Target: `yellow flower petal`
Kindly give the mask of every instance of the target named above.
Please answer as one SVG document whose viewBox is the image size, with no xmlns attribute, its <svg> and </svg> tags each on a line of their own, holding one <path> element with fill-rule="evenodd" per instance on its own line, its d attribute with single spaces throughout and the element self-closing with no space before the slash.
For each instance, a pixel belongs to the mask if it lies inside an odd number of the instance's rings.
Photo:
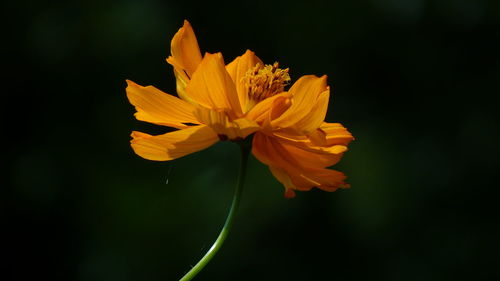
<svg viewBox="0 0 500 281">
<path fill-rule="evenodd" d="M 187 93 L 194 101 L 203 106 L 210 109 L 226 111 L 233 120 L 243 116 L 235 86 L 225 67 L 222 55 L 220 53 L 212 54 L 207 53 L 196 71 L 193 75 L 189 83 L 186 88 Z"/>
<path fill-rule="evenodd" d="M 171 55 L 166 61 L 173 66 L 176 79 L 176 86 L 177 92 L 180 98 L 192 104 L 197 105 L 192 98 L 189 97 L 186 92 L 186 86 L 193 74 L 196 70 L 202 59 L 200 50 L 193 30 L 189 22 L 185 20 L 183 25 L 174 36 L 171 42 Z"/>
<path fill-rule="evenodd" d="M 196 70 L 202 59 L 201 53 L 198 44 L 196 37 L 192 28 L 189 22 L 185 20 L 183 25 L 174 36 L 171 42 L 171 52 L 172 56 L 167 59 L 167 61 L 176 67 L 181 69 L 185 71 L 188 77 L 192 77 L 193 74 Z"/>
<path fill-rule="evenodd" d="M 199 124 L 199 123 L 192 113 L 196 108 L 194 106 L 180 99 L 163 92 L 152 86 L 143 87 L 129 80 L 127 80 L 128 87 L 126 88 L 127 96 L 131 104 L 135 106 L 137 112 L 135 115 L 138 120 L 144 121 L 156 124 L 179 128 L 183 128 L 188 127 L 182 123 L 188 123 Z"/>
<path fill-rule="evenodd" d="M 249 135 L 255 132 L 261 128 L 255 121 L 249 120 L 245 118 L 241 118 L 230 121 L 230 120 L 226 112 L 207 109 L 200 106 L 194 113 L 198 120 L 204 124 L 210 127 L 218 134 L 221 139 L 237 140 L 246 138 Z"/>
<path fill-rule="evenodd" d="M 239 56 L 226 66 L 227 71 L 233 80 L 237 90 L 239 100 L 242 108 L 245 110 L 248 99 L 248 88 L 242 80 L 248 70 L 252 69 L 257 63 L 263 64 L 261 60 L 256 56 L 254 52 L 248 50 L 241 56 Z"/>
<path fill-rule="evenodd" d="M 211 129 L 204 125 L 198 125 L 168 133 L 162 135 L 154 136 L 135 131 L 132 134 L 131 146 L 136 154 L 146 159 L 150 160 L 163 161 L 172 160 L 201 150 L 207 148 L 217 142 L 219 139 L 216 133 Z"/>
<path fill-rule="evenodd" d="M 312 75 L 308 75 L 302 77 L 293 84 L 289 91 L 292 97 L 292 103 L 289 109 L 285 111 L 282 115 L 272 121 L 272 126 L 278 128 L 291 128 L 296 130 L 300 133 L 310 132 L 316 129 L 314 126 L 318 126 L 322 123 L 317 120 L 323 121 L 326 113 L 326 109 L 328 105 L 328 88 L 326 84 L 326 75 L 319 77 Z"/>
<path fill-rule="evenodd" d="M 283 93 L 269 97 L 255 105 L 251 110 L 247 113 L 246 118 L 250 119 L 262 124 L 266 121 L 269 122 L 273 119 L 280 115 L 289 108 L 290 104 L 290 94 L 284 91 Z"/>
<path fill-rule="evenodd" d="M 329 96 L 329 90 L 326 90 L 319 95 L 316 103 L 310 106 L 310 113 L 293 125 L 293 128 L 298 132 L 302 134 L 309 134 L 319 128 L 324 121 L 326 114 L 328 106 Z"/>
</svg>

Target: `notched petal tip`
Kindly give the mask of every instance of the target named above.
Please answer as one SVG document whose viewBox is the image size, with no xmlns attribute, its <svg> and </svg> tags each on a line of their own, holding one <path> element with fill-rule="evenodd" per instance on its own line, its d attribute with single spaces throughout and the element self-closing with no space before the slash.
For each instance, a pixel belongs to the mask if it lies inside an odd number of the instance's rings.
<svg viewBox="0 0 500 281">
<path fill-rule="evenodd" d="M 132 133 L 130 135 L 132 139 L 129 141 L 132 143 L 137 142 L 138 139 L 140 139 L 152 137 L 153 136 L 142 132 L 136 131 L 132 131 Z"/>
<path fill-rule="evenodd" d="M 223 63 L 224 61 L 224 60 L 223 56 L 221 52 L 209 53 L 211 52 L 205 52 L 203 58 L 203 60 L 207 58 L 209 59 L 213 59 L 222 60 Z"/>
</svg>

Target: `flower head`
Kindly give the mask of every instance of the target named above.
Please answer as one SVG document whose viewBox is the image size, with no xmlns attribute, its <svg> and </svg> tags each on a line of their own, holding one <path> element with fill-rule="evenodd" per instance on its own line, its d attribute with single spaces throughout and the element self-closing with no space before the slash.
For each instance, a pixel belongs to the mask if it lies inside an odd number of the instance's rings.
<svg viewBox="0 0 500 281">
<path fill-rule="evenodd" d="M 327 111 L 330 89 L 326 81 L 326 75 L 321 77 L 307 75 L 299 78 L 288 90 L 284 90 L 290 83 L 289 69 L 280 68 L 278 63 L 264 64 L 250 49 L 226 65 L 221 53 L 206 53 L 202 56 L 193 30 L 189 22 L 185 21 L 183 26 L 174 36 L 171 43 L 171 55 L 166 61 L 173 66 L 179 99 L 163 92 L 152 86 L 143 87 L 127 79 L 127 97 L 137 110 L 135 115 L 138 120 L 175 128 L 179 130 L 156 136 L 134 131 L 132 135 L 131 145 L 136 154 L 150 160 L 166 161 L 175 159 L 206 148 L 221 140 L 240 141 L 253 134 L 252 151 L 255 157 L 269 167 L 273 175 L 285 186 L 285 197 L 293 197 L 296 190 L 309 190 L 314 187 L 329 191 L 348 187 L 343 173 L 326 168 L 335 164 L 339 161 L 353 137 L 341 124 L 324 122 Z"/>
</svg>

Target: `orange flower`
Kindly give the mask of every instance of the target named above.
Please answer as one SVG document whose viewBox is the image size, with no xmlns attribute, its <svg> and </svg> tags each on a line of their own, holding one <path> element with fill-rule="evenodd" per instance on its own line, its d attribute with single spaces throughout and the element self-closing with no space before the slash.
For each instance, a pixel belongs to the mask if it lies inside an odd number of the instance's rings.
<svg viewBox="0 0 500 281">
<path fill-rule="evenodd" d="M 294 190 L 309 190 L 314 187 L 327 191 L 349 187 L 344 182 L 346 177 L 343 173 L 326 168 L 335 164 L 339 161 L 353 137 L 340 123 L 324 123 L 328 105 L 330 87 L 326 84 L 326 76 L 318 77 L 311 75 L 301 77 L 285 92 L 285 88 L 290 80 L 288 69 L 279 68 L 278 62 L 267 66 L 249 49 L 226 66 L 221 53 L 207 53 L 202 57 L 194 32 L 189 22 L 185 21 L 183 26 L 174 36 L 171 43 L 171 55 L 166 61 L 173 66 L 176 79 L 178 98 L 163 92 L 152 86 L 144 87 L 127 80 L 127 97 L 137 110 L 136 119 L 150 123 L 177 128 L 178 130 L 161 135 L 154 136 L 136 131 L 132 132 L 131 146 L 137 155 L 150 160 L 166 161 L 175 159 L 206 148 L 221 140 L 241 141 L 253 133 L 252 151 L 256 158 L 268 165 L 273 175 L 285 186 L 285 196 L 289 198 L 295 195 Z"/>
</svg>

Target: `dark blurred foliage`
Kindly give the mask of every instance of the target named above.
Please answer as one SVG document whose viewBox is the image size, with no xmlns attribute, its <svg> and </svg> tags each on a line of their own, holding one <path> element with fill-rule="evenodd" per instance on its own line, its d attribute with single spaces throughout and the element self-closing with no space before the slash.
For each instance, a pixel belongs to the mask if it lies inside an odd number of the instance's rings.
<svg viewBox="0 0 500 281">
<path fill-rule="evenodd" d="M 222 51 L 227 62 L 251 48 L 267 63 L 277 61 L 290 69 L 293 80 L 305 74 L 328 75 L 333 92 L 327 120 L 343 123 L 357 137 L 337 169 L 346 173 L 353 188 L 332 193 L 315 191 L 301 193 L 293 200 L 283 199 L 283 189 L 264 165 L 251 157 L 249 175 L 237 220 L 226 244 L 196 280 L 499 280 L 499 252 L 498 193 L 499 126 L 497 116 L 500 73 L 500 1 L 475 0 L 437 1 L 426 0 L 304 1 L 225 1 L 74 1 L 8 1 L 2 4 L 2 107 L 4 143 L 1 174 L 1 195 L 4 218 L 1 280 L 177 280 L 205 253 L 219 232 L 231 200 L 239 156 L 237 145 L 222 142 L 204 151 L 170 162 L 145 161 L 134 154 L 128 145 L 131 130 L 160 133 L 166 130 L 133 120 L 133 108 L 125 98 L 125 78 L 173 93 L 176 85 L 170 66 L 166 62 L 171 38 L 186 18 L 192 23 L 203 51 Z"/>
</svg>

